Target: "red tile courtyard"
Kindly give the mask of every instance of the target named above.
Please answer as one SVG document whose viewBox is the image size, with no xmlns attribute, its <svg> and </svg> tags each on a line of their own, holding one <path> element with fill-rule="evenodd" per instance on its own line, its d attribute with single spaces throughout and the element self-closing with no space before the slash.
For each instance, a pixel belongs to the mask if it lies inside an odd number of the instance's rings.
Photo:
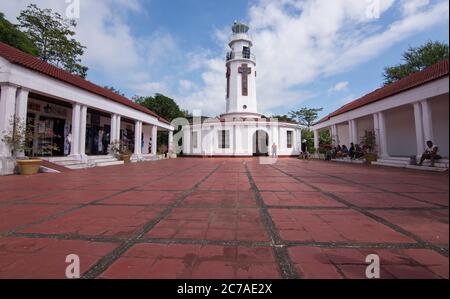
<svg viewBox="0 0 450 299">
<path fill-rule="evenodd" d="M 65 278 L 67 256 L 74 253 L 80 257 L 81 276 L 85 278 L 342 278 L 366 278 L 366 256 L 373 254 L 379 255 L 381 278 L 449 278 L 448 250 L 449 228 L 449 190 L 448 173 L 430 173 L 411 170 L 281 158 L 276 164 L 260 164 L 258 159 L 207 159 L 181 158 L 175 159 L 73 171 L 66 173 L 0 177 L 0 278 Z"/>
</svg>

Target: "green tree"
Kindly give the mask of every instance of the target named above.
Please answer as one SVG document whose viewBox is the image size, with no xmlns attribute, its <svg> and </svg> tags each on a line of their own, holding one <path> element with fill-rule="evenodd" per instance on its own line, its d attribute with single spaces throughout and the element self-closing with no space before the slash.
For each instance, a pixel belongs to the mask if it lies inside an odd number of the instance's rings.
<svg viewBox="0 0 450 299">
<path fill-rule="evenodd" d="M 156 113 L 160 116 L 170 121 L 176 118 L 181 117 L 188 117 L 189 113 L 185 110 L 182 110 L 174 100 L 162 94 L 157 93 L 152 97 L 133 96 L 133 99 L 135 102 L 151 110 Z"/>
<path fill-rule="evenodd" d="M 27 35 L 20 31 L 17 26 L 11 23 L 4 18 L 4 14 L 0 12 L 0 41 L 18 49 L 34 56 L 38 56 L 38 49 L 34 45 L 32 41 L 27 37 Z"/>
<path fill-rule="evenodd" d="M 308 128 L 310 128 L 318 118 L 318 113 L 322 111 L 324 109 L 322 108 L 308 108 L 304 107 L 297 111 L 293 111 L 289 112 L 289 116 L 296 121 L 301 125 L 305 126 Z"/>
<path fill-rule="evenodd" d="M 74 74 L 84 78 L 86 77 L 88 68 L 81 64 L 81 56 L 83 55 L 85 47 L 72 37 L 76 34 L 74 30 L 77 24 L 75 20 L 64 19 L 59 13 L 54 12 L 50 9 L 40 9 L 34 4 L 30 4 L 27 9 L 23 10 L 17 18 L 19 22 L 19 26 L 27 36 L 33 43 L 38 50 L 37 56 L 43 60 Z"/>
<path fill-rule="evenodd" d="M 396 66 L 390 67 L 386 67 L 384 71 L 384 84 L 386 85 L 397 81 L 413 73 L 418 72 L 442 60 L 449 58 L 449 47 L 446 43 L 428 41 L 427 43 L 419 47 L 410 47 L 403 55 L 403 60 L 404 62 Z"/>
<path fill-rule="evenodd" d="M 272 119 L 276 119 L 280 122 L 291 122 L 295 120 L 290 117 L 291 116 L 285 115 L 275 115 L 271 116 Z"/>
<path fill-rule="evenodd" d="M 112 86 L 104 86 L 104 88 L 109 90 L 119 95 L 124 96 L 126 95 L 120 91 L 121 90 L 116 89 Z"/>
</svg>

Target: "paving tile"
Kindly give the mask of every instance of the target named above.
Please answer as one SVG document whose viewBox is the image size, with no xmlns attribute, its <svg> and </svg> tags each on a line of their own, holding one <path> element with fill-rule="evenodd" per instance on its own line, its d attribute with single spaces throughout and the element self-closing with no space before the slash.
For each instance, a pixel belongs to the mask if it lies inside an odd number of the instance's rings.
<svg viewBox="0 0 450 299">
<path fill-rule="evenodd" d="M 162 210 L 157 208 L 118 206 L 88 206 L 69 213 L 55 219 L 31 226 L 22 231 L 28 233 L 67 234 L 73 235 L 102 236 L 129 237 L 146 223 L 155 218 Z"/>
<path fill-rule="evenodd" d="M 18 205 L 0 206 L 0 231 L 8 231 L 22 226 L 27 225 L 46 218 L 72 208 L 75 206 L 65 205 L 37 205 L 29 204 L 27 205 Z"/>
<path fill-rule="evenodd" d="M 137 244 L 128 250 L 101 275 L 102 278 L 198 278 L 202 279 L 235 278 L 280 278 L 279 270 L 273 255 L 272 249 L 264 247 L 253 248 L 245 247 L 209 245 L 169 244 Z"/>
<path fill-rule="evenodd" d="M 128 191 L 110 197 L 100 203 L 105 204 L 113 204 L 136 205 L 144 205 L 167 206 L 173 204 L 177 199 L 185 193 L 181 191 Z"/>
<path fill-rule="evenodd" d="M 80 275 L 84 273 L 104 256 L 115 248 L 118 244 L 102 242 L 93 242 L 81 240 L 64 240 L 37 238 L 0 238 L 0 278 L 58 278 L 65 278 L 66 269 L 69 263 L 66 263 L 66 257 L 71 254 L 77 254 L 80 260 Z"/>
<path fill-rule="evenodd" d="M 182 206 L 197 207 L 206 207 L 217 208 L 221 207 L 226 208 L 251 207 L 256 207 L 256 201 L 253 192 L 247 191 L 211 191 L 199 190 L 194 192 L 190 195 L 182 202 Z"/>
<path fill-rule="evenodd" d="M 389 193 L 383 193 L 379 192 L 375 193 L 371 193 L 367 192 L 363 193 L 344 193 L 336 192 L 335 195 L 344 200 L 350 203 L 359 207 L 370 208 L 424 208 L 437 207 L 429 202 L 429 204 L 414 200 L 406 197 L 399 194 Z"/>
<path fill-rule="evenodd" d="M 270 213 L 275 224 L 283 239 L 289 241 L 314 242 L 368 242 L 393 243 L 414 242 L 413 240 L 374 220 L 364 215 L 352 210 L 284 210 L 270 209 Z"/>
<path fill-rule="evenodd" d="M 449 240 L 449 230 L 448 219 L 449 215 L 448 211 L 443 211 L 374 211 L 375 214 L 417 235 L 422 239 L 428 242 L 448 246 Z"/>
<path fill-rule="evenodd" d="M 367 279 L 366 274 L 366 270 L 369 263 L 366 262 L 366 257 L 371 254 L 375 254 L 379 256 L 380 262 L 380 279 L 387 279 L 395 278 L 406 279 L 411 279 L 448 278 L 448 258 L 442 256 L 431 250 L 419 249 L 358 249 L 326 248 L 297 246 L 288 248 L 288 252 L 296 267 L 301 277 L 305 278 L 324 279 L 349 278 L 354 279 Z"/>
<path fill-rule="evenodd" d="M 273 206 L 285 206 L 324 207 L 343 207 L 346 206 L 329 197 L 324 195 L 319 192 L 286 192 L 268 191 L 264 191 L 260 193 L 266 205 Z"/>
</svg>

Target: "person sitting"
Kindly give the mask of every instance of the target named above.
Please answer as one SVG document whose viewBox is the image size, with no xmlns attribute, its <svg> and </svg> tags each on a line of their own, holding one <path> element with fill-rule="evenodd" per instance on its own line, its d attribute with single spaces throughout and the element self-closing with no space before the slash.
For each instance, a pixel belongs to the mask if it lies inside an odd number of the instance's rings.
<svg viewBox="0 0 450 299">
<path fill-rule="evenodd" d="M 350 146 L 349 152 L 349 156 L 353 161 L 355 154 L 355 147 L 354 143 L 351 143 Z"/>
<path fill-rule="evenodd" d="M 354 155 L 354 159 L 359 159 L 363 157 L 364 156 L 364 152 L 362 148 L 361 148 L 359 144 L 356 144 L 355 147 Z"/>
<path fill-rule="evenodd" d="M 342 148 L 342 152 L 341 156 L 344 158 L 348 156 L 349 152 L 349 151 L 346 145 L 343 145 Z"/>
<path fill-rule="evenodd" d="M 333 147 L 331 151 L 332 155 L 331 157 L 332 159 L 336 159 L 337 157 L 338 152 L 336 147 Z"/>
<path fill-rule="evenodd" d="M 419 166 L 422 166 L 424 161 L 427 160 L 431 160 L 431 167 L 434 167 L 435 161 L 441 159 L 441 156 L 438 155 L 438 147 L 435 145 L 434 145 L 432 141 L 427 141 L 426 146 L 425 152 L 423 154 L 420 161 Z"/>
<path fill-rule="evenodd" d="M 342 148 L 339 144 L 336 149 L 336 157 L 334 157 L 338 159 L 342 157 Z"/>
</svg>

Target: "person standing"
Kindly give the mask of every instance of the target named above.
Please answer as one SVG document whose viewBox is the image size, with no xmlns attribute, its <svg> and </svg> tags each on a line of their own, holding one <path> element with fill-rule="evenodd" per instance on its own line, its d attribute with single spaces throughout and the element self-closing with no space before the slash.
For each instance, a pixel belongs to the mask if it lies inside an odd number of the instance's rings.
<svg viewBox="0 0 450 299">
<path fill-rule="evenodd" d="M 278 157 L 277 152 L 277 147 L 276 143 L 273 143 L 272 148 L 272 158 L 276 158 Z"/>
</svg>

